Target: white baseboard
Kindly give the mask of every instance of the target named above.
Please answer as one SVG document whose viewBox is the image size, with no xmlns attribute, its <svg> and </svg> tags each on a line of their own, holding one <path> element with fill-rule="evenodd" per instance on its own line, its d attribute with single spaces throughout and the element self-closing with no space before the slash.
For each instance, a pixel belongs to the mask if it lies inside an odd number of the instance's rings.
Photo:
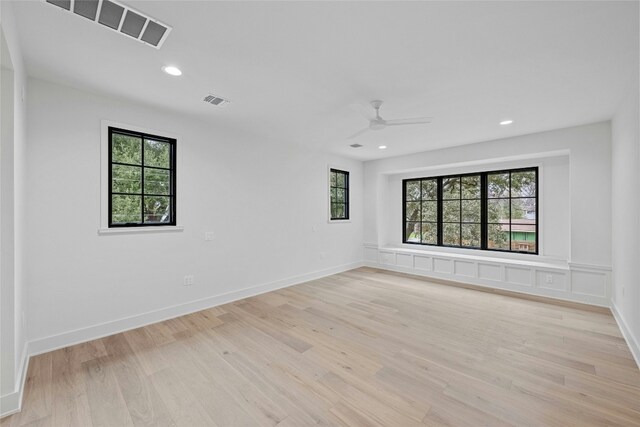
<svg viewBox="0 0 640 427">
<path fill-rule="evenodd" d="M 202 310 L 260 294 L 295 285 L 312 280 L 353 269 L 362 266 L 362 262 L 355 262 L 322 270 L 251 287 L 168 307 L 153 311 L 79 329 L 31 341 L 28 345 L 28 354 L 32 356 L 111 335 Z"/>
<path fill-rule="evenodd" d="M 499 289 L 604 307 L 610 307 L 611 272 L 609 267 L 570 263 L 566 261 L 534 258 L 506 258 L 488 257 L 471 254 L 465 254 L 387 246 L 365 246 L 363 256 L 366 266 L 439 279 L 451 280 L 495 289 Z"/>
<path fill-rule="evenodd" d="M 612 299 L 611 304 L 611 310 L 616 321 L 625 339 L 636 362 L 636 364 L 640 369 L 640 344 L 636 338 L 634 337 L 621 314 L 614 301 Z"/>
<path fill-rule="evenodd" d="M 172 306 L 149 312 L 66 332 L 59 334 L 30 341 L 25 347 L 19 382 L 16 387 L 16 391 L 1 397 L 1 409 L 0 416 L 6 416 L 20 411 L 29 357 L 77 344 L 78 344 L 155 323 L 246 298 L 339 273 L 363 266 L 362 262 L 358 261 L 305 274 L 238 290 L 227 293 Z"/>
<path fill-rule="evenodd" d="M 25 343 L 22 354 L 18 375 L 18 379 L 16 383 L 15 389 L 13 392 L 0 396 L 0 418 L 19 412 L 21 409 L 22 399 L 25 385 L 29 359 L 27 342 Z"/>
</svg>

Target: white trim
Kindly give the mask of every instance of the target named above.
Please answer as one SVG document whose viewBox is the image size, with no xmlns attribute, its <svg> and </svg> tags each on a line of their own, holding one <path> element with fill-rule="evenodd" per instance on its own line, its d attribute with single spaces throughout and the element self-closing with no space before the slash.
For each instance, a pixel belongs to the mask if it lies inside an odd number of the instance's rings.
<svg viewBox="0 0 640 427">
<path fill-rule="evenodd" d="M 437 256 L 466 259 L 485 262 L 509 263 L 547 268 L 558 268 L 569 269 L 569 263 L 565 260 L 532 254 L 525 254 L 493 251 L 487 250 L 445 247 L 404 244 L 401 247 L 391 246 L 382 246 L 379 249 L 385 251 L 392 251 L 409 253 L 419 255 Z M 376 244 L 369 244 L 365 247 L 378 248 Z M 419 246 L 420 248 L 406 247 L 408 246 Z M 429 248 L 429 249 L 422 249 L 422 247 Z"/>
<path fill-rule="evenodd" d="M 447 170 L 459 168 L 463 169 L 468 168 L 468 173 L 473 173 L 478 171 L 470 169 L 480 166 L 505 163 L 520 163 L 531 160 L 536 160 L 541 161 L 548 158 L 562 157 L 570 155 L 570 149 L 562 149 L 553 151 L 492 158 L 461 162 L 455 162 L 444 164 L 433 165 L 424 167 L 417 167 L 405 169 L 397 169 L 380 172 L 381 175 L 391 175 L 420 174 L 426 172 L 431 172 L 440 175 L 448 174 Z M 455 171 L 453 175 L 458 174 Z M 466 171 L 459 173 L 467 173 Z M 422 177 L 417 175 L 414 177 Z"/>
<path fill-rule="evenodd" d="M 36 355 L 129 330 L 191 313 L 246 298 L 313 280 L 363 266 L 361 261 L 346 264 L 297 276 L 279 280 L 193 301 L 115 320 L 47 337 L 37 339 L 29 342 L 28 351 L 30 356 Z"/>
<path fill-rule="evenodd" d="M 25 343 L 23 348 L 22 355 L 18 377 L 14 391 L 0 397 L 0 418 L 16 413 L 21 411 L 21 407 L 22 403 L 26 378 L 30 357 L 28 354 L 28 343 Z"/>
<path fill-rule="evenodd" d="M 592 264 L 588 264 L 572 262 L 568 262 L 569 266 L 571 269 L 582 270 L 582 269 L 587 270 L 597 270 L 606 272 L 610 272 L 612 271 L 612 267 L 611 266 Z"/>
<path fill-rule="evenodd" d="M 193 301 L 123 318 L 38 339 L 26 343 L 24 348 L 19 381 L 14 392 L 1 396 L 0 401 L 0 418 L 20 411 L 21 407 L 29 359 L 33 356 L 77 344 L 97 339 L 154 323 L 200 311 L 209 308 L 280 289 L 361 267 L 363 266 L 363 262 L 357 261 L 301 275 L 279 280 Z"/>
<path fill-rule="evenodd" d="M 184 226 L 159 226 L 157 227 L 132 227 L 110 228 L 102 228 L 98 229 L 98 235 L 121 234 L 134 234 L 147 233 L 170 232 L 180 232 L 184 231 Z"/>
<path fill-rule="evenodd" d="M 611 272 L 581 263 L 580 268 L 572 268 L 567 261 L 549 258 L 543 259 L 539 257 L 525 259 L 503 258 L 438 251 L 431 251 L 401 248 L 390 246 L 379 247 L 369 243 L 363 246 L 363 256 L 366 266 L 393 271 L 466 283 L 494 289 L 499 289 L 605 307 L 610 307 Z"/>
<path fill-rule="evenodd" d="M 121 230 L 108 227 L 108 205 L 109 184 L 108 170 L 109 148 L 108 127 L 114 127 L 154 135 L 159 135 L 176 140 L 176 217 L 178 221 L 181 221 L 183 211 L 181 202 L 182 186 L 181 172 L 182 170 L 182 150 L 184 145 L 182 139 L 179 135 L 169 132 L 161 130 L 147 128 L 103 119 L 101 120 L 100 157 L 100 209 L 98 229 L 98 235 L 115 234 L 133 234 L 153 232 L 181 231 L 185 228 L 181 225 L 153 227 L 137 227 L 141 230 L 129 228 Z"/>
<path fill-rule="evenodd" d="M 640 368 L 640 344 L 631 332 L 626 323 L 621 313 L 618 309 L 614 301 L 612 299 L 611 304 L 611 311 L 615 319 L 630 350 L 638 368 Z"/>
</svg>

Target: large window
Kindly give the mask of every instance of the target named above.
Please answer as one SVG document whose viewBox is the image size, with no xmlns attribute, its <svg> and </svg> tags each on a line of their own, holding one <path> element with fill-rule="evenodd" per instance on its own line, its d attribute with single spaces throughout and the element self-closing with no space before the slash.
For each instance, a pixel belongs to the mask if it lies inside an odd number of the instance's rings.
<svg viewBox="0 0 640 427">
<path fill-rule="evenodd" d="M 336 169 L 330 169 L 330 220 L 349 220 L 349 172 Z"/>
<path fill-rule="evenodd" d="M 403 181 L 403 242 L 406 243 L 538 254 L 538 237 L 537 168 L 512 170 L 487 172 L 461 175 L 409 179 Z"/>
<path fill-rule="evenodd" d="M 108 127 L 109 145 L 109 227 L 130 227 L 176 225 L 176 140 L 117 128 Z"/>
</svg>

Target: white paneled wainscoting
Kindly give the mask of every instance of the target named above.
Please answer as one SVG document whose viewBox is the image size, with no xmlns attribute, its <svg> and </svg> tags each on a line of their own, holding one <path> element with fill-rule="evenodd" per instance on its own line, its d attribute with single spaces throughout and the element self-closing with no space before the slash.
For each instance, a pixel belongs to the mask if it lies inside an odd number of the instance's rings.
<svg viewBox="0 0 640 427">
<path fill-rule="evenodd" d="M 374 244 L 364 244 L 364 262 L 366 266 L 487 287 L 606 307 L 610 307 L 611 268 L 606 266 L 579 264 L 566 261 L 523 255 L 517 258 L 504 258 L 387 246 L 378 246 Z"/>
</svg>

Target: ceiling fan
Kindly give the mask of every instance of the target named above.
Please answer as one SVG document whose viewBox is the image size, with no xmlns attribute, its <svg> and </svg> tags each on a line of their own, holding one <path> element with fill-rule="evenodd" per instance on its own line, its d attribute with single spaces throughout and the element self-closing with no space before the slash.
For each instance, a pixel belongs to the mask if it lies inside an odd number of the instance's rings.
<svg viewBox="0 0 640 427">
<path fill-rule="evenodd" d="M 369 103 L 375 111 L 375 115 L 373 115 L 371 111 L 360 106 L 360 111 L 369 121 L 369 126 L 354 134 L 348 137 L 348 139 L 353 139 L 370 130 L 381 130 L 389 126 L 391 126 L 421 124 L 426 124 L 431 122 L 431 117 L 423 117 L 399 119 L 387 120 L 383 119 L 379 114 L 379 110 L 383 103 L 381 100 L 374 100 Z"/>
</svg>

